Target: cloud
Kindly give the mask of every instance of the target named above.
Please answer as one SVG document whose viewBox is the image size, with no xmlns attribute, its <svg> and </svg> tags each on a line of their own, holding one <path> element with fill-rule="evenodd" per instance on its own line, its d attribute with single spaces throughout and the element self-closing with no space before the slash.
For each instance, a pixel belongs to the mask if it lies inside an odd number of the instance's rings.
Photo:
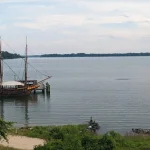
<svg viewBox="0 0 150 150">
<path fill-rule="evenodd" d="M 0 0 L 0 3 L 13 3 L 20 2 L 21 4 L 21 2 L 25 3 L 30 2 L 38 2 L 40 0 L 25 0 L 27 1 L 23 0 Z"/>
<path fill-rule="evenodd" d="M 132 28 L 133 29 L 137 28 L 138 26 L 138 24 L 134 22 L 121 22 L 117 23 L 105 23 L 100 25 L 106 28 L 110 28 L 121 29 L 127 30 Z"/>
<path fill-rule="evenodd" d="M 0 30 L 4 30 L 8 28 L 4 25 L 0 25 Z"/>
<path fill-rule="evenodd" d="M 62 26 L 67 25 L 65 26 L 76 25 L 74 26 L 82 25 L 84 23 L 85 19 L 83 16 L 75 15 L 43 15 L 45 16 L 38 17 L 33 21 L 35 22 L 29 23 L 16 23 L 15 25 L 29 28 L 42 29 L 47 29 L 51 26 L 55 26 L 59 25 Z"/>
<path fill-rule="evenodd" d="M 41 0 L 0 0 L 0 19 L 0 34 L 3 35 L 12 43 L 16 41 L 10 39 L 15 35 L 20 46 L 15 46 L 18 50 L 21 49 L 23 36 L 28 35 L 31 37 L 32 48 L 38 50 L 39 53 L 44 52 L 49 52 L 49 48 L 51 48 L 52 52 L 83 52 L 119 52 L 120 50 L 129 51 L 139 51 L 144 49 L 144 45 L 150 46 L 147 39 L 141 37 L 147 37 L 147 35 L 150 35 L 150 11 L 149 6 L 150 2 L 145 0 L 132 1 L 108 0 Z M 138 43 L 136 46 L 136 42 Z"/>
<path fill-rule="evenodd" d="M 97 1 L 98 2 L 94 2 L 88 1 L 90 2 L 82 1 L 69 1 L 76 4 L 77 9 L 78 11 L 78 7 L 85 8 L 85 6 L 88 10 L 89 11 L 85 13 L 83 12 L 79 14 L 77 13 L 68 14 L 70 13 L 70 9 L 68 4 L 69 11 L 64 13 L 64 10 L 62 8 L 62 12 L 58 13 L 54 13 L 53 10 L 57 10 L 58 9 L 60 4 L 55 4 L 49 5 L 47 6 L 42 3 L 41 5 L 29 6 L 28 7 L 19 5 L 18 8 L 25 12 L 26 10 L 27 14 L 26 16 L 23 12 L 23 14 L 26 18 L 29 17 L 29 21 L 19 22 L 19 21 L 14 23 L 15 26 L 18 26 L 28 28 L 33 28 L 43 30 L 49 29 L 50 26 L 56 25 L 56 26 L 61 24 L 64 25 L 76 26 L 90 24 L 100 24 L 105 25 L 105 23 L 107 27 L 108 24 L 113 27 L 116 23 L 116 25 L 130 24 L 131 26 L 131 21 L 136 27 L 136 24 L 143 23 L 147 24 L 150 20 L 150 17 L 144 17 L 146 16 L 140 14 L 135 11 L 137 13 L 131 12 L 130 8 L 128 11 L 124 8 L 132 4 L 127 3 L 124 7 L 124 3 L 114 2 L 116 3 L 108 2 L 110 3 L 106 2 L 101 3 Z M 13 8 L 17 7 L 18 6 L 13 6 Z M 133 7 L 135 8 L 134 3 Z M 136 4 L 138 6 L 140 4 Z M 65 0 L 63 0 L 64 3 Z M 31 13 L 34 12 L 36 13 Z M 127 28 L 130 26 L 126 27 Z"/>
</svg>

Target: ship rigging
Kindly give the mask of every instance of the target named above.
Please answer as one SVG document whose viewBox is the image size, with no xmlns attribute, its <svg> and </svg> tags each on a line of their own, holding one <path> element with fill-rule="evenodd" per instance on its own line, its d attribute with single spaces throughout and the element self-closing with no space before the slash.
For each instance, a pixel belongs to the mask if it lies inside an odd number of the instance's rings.
<svg viewBox="0 0 150 150">
<path fill-rule="evenodd" d="M 46 80 L 50 78 L 51 78 L 51 76 L 47 76 L 46 74 L 46 78 L 38 82 L 37 80 L 33 80 L 32 84 L 28 84 L 32 81 L 28 80 L 28 53 L 27 36 L 26 39 L 26 43 L 25 54 L 24 63 L 25 61 L 24 66 L 24 80 L 14 81 L 10 81 L 4 82 L 3 79 L 4 75 L 3 70 L 3 65 L 2 48 L 2 41 L 0 36 L 0 97 L 7 96 L 21 96 L 30 95 L 31 92 L 34 91 L 39 88 L 41 83 L 42 83 Z"/>
</svg>

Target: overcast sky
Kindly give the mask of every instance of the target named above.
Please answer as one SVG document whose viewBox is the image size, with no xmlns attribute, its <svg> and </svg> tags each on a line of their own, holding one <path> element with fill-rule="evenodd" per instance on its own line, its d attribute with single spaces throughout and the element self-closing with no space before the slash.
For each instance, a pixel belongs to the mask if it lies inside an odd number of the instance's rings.
<svg viewBox="0 0 150 150">
<path fill-rule="evenodd" d="M 150 52 L 150 0 L 124 0 L 124 2 L 120 0 L 0 0 L 0 34 L 4 40 L 3 49 L 12 52 L 10 48 L 5 45 L 8 44 L 19 54 L 24 54 L 25 44 L 25 40 L 26 34 L 28 37 L 28 49 L 30 54 L 59 53 L 77 53 L 81 52 L 88 53 L 110 53 L 139 52 Z"/>
</svg>

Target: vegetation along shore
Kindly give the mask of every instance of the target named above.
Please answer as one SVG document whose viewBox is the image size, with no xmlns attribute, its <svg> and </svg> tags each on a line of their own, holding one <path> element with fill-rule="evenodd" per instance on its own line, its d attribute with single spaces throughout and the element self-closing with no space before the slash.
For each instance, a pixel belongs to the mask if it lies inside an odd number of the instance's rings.
<svg viewBox="0 0 150 150">
<path fill-rule="evenodd" d="M 3 59 L 11 59 L 20 58 L 24 58 L 20 55 L 15 53 L 15 54 L 7 52 L 8 51 L 3 51 L 2 54 Z"/>
<path fill-rule="evenodd" d="M 106 54 L 108 53 L 104 54 L 106 53 L 101 54 L 99 53 L 95 54 L 97 53 L 89 53 L 91 54 L 83 53 L 78 53 L 64 54 L 49 54 L 39 55 L 39 57 L 123 57 L 127 56 L 125 57 L 129 56 L 127 57 L 132 56 L 150 56 L 150 53 L 146 52 L 147 53 L 110 53 Z M 36 58 L 37 56 L 38 58 L 38 55 L 35 55 Z M 33 56 L 31 57 L 34 57 L 34 55 Z"/>
<path fill-rule="evenodd" d="M 105 54 L 101 54 L 89 53 L 91 54 L 83 53 L 79 53 L 63 54 L 51 54 L 35 55 L 30 55 L 27 57 L 35 57 L 33 58 L 39 57 L 37 58 L 42 57 L 128 57 L 133 56 L 131 57 L 136 56 L 150 56 L 150 53 L 148 52 L 144 53 L 115 53 Z M 15 54 L 7 52 L 8 51 L 3 51 L 2 54 L 3 58 L 6 59 L 22 58 L 25 57 L 18 54 Z"/>
<path fill-rule="evenodd" d="M 37 138 L 45 140 L 45 144 L 43 145 L 38 145 L 34 147 L 34 150 L 149 150 L 150 148 L 150 135 L 130 134 L 129 134 L 122 136 L 120 134 L 113 131 L 107 132 L 106 134 L 102 135 L 97 132 L 100 128 L 99 124 L 92 120 L 92 117 L 88 123 L 88 124 L 79 125 L 75 125 L 53 126 L 43 126 L 27 127 L 21 128 L 16 130 L 16 129 L 12 127 L 12 123 L 5 122 L 4 120 L 0 119 L 0 140 L 3 140 L 3 138 L 7 140 L 7 135 L 20 136 L 24 136 L 32 138 Z M 15 148 L 11 148 L 0 145 L 0 149 L 3 150 L 18 150 Z M 23 147 L 20 149 L 24 149 Z"/>
</svg>

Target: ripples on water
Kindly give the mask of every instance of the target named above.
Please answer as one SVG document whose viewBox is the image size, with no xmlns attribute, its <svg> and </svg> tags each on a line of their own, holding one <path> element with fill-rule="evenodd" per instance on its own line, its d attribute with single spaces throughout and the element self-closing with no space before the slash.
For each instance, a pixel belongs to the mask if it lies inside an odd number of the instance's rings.
<svg viewBox="0 0 150 150">
<path fill-rule="evenodd" d="M 49 58 L 41 59 L 37 58 L 33 59 L 29 59 L 30 63 L 36 67 L 36 68 L 53 76 L 49 81 L 51 85 L 51 95 L 46 95 L 40 94 L 32 95 L 26 98 L 13 98 L 0 100 L 0 113 L 3 118 L 7 120 L 17 122 L 16 126 L 29 125 L 49 125 L 72 124 L 86 123 L 90 119 L 91 115 L 101 126 L 101 132 L 105 132 L 109 130 L 115 130 L 124 133 L 131 130 L 133 128 L 149 128 L 150 120 L 150 61 L 149 57 L 123 57 L 117 58 L 112 58 Z M 20 72 L 19 67 L 21 60 L 6 60 L 16 72 Z M 13 80 L 13 75 L 4 65 L 5 73 L 5 79 Z M 31 68 L 29 68 L 29 78 L 36 77 L 41 80 L 41 76 L 35 75 L 37 73 Z"/>
</svg>

